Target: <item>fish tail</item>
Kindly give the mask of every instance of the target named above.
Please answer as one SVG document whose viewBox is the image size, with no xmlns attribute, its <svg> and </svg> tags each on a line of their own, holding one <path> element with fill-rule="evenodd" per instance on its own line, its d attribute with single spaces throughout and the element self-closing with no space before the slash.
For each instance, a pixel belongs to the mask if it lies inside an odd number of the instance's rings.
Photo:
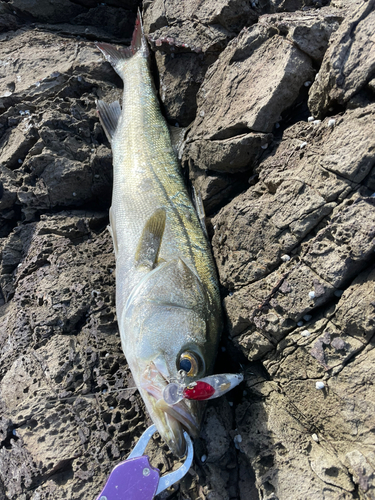
<svg viewBox="0 0 375 500">
<path fill-rule="evenodd" d="M 119 75 L 119 76 L 123 77 L 123 70 L 126 64 L 126 60 L 137 54 L 141 54 L 145 58 L 149 56 L 149 51 L 146 39 L 144 33 L 140 10 L 138 9 L 137 17 L 130 47 L 122 47 L 118 48 L 113 45 L 103 42 L 96 42 L 97 47 Z"/>
</svg>

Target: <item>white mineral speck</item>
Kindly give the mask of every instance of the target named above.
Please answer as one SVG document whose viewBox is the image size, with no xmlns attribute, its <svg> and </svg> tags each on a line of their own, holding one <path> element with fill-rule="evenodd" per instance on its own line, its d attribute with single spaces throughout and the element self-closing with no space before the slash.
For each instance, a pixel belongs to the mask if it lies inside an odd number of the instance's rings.
<svg viewBox="0 0 375 500">
<path fill-rule="evenodd" d="M 207 460 L 207 456 L 206 455 L 202 455 L 201 460 L 202 464 L 203 463 Z"/>
<path fill-rule="evenodd" d="M 316 389 L 321 390 L 325 388 L 325 386 L 324 382 L 318 381 L 320 382 L 316 382 Z"/>
<path fill-rule="evenodd" d="M 319 438 L 318 438 L 317 434 L 313 433 L 315 434 L 312 434 L 311 438 L 312 436 L 312 438 L 315 442 L 319 442 Z"/>
<path fill-rule="evenodd" d="M 334 127 L 336 120 L 334 119 L 330 119 L 328 122 L 328 127 Z"/>
<path fill-rule="evenodd" d="M 312 318 L 312 316 L 308 314 L 304 315 L 303 319 L 307 322 L 311 320 Z"/>
<path fill-rule="evenodd" d="M 304 326 L 302 325 L 304 324 L 303 321 L 299 321 L 297 324 L 298 327 Z"/>
<path fill-rule="evenodd" d="M 313 116 L 309 116 L 311 117 L 308 117 L 308 122 L 313 122 L 314 121 L 314 117 Z"/>
<path fill-rule="evenodd" d="M 310 291 L 309 294 L 308 294 L 311 299 L 315 298 L 315 292 L 314 291 Z"/>
<path fill-rule="evenodd" d="M 0 97 L 7 97 L 11 95 L 13 93 L 9 91 L 7 91 Z"/>
<path fill-rule="evenodd" d="M 334 295 L 339 298 L 340 297 L 342 296 L 343 292 L 343 290 L 338 290 L 340 289 L 334 291 Z"/>
<path fill-rule="evenodd" d="M 309 87 L 312 83 L 311 81 L 306 81 L 304 84 L 305 87 Z"/>
<path fill-rule="evenodd" d="M 314 120 L 312 123 L 315 125 L 319 125 L 321 122 L 321 120 Z"/>
<path fill-rule="evenodd" d="M 305 337 L 309 337 L 311 335 L 309 331 L 310 330 L 305 330 L 301 332 L 301 336 Z"/>
<path fill-rule="evenodd" d="M 242 436 L 238 434 L 239 435 L 234 436 L 234 441 L 238 443 L 241 443 L 242 441 Z"/>
<path fill-rule="evenodd" d="M 204 110 L 201 110 L 199 114 L 202 118 L 203 116 L 204 118 L 205 114 Z"/>
<path fill-rule="evenodd" d="M 99 174 L 95 174 L 95 176 L 94 177 L 98 179 L 99 177 L 100 179 L 100 175 Z"/>
<path fill-rule="evenodd" d="M 76 195 L 76 193 L 74 192 L 72 194 L 74 198 Z"/>
<path fill-rule="evenodd" d="M 291 257 L 288 255 L 286 254 L 281 256 L 281 260 L 284 262 L 288 262 L 289 261 Z"/>
<path fill-rule="evenodd" d="M 306 147 L 307 146 L 307 142 L 305 141 L 301 143 L 299 147 L 301 148 L 299 149 L 302 149 Z"/>
<path fill-rule="evenodd" d="M 18 163 L 21 164 L 23 163 L 23 160 L 22 159 L 18 159 Z"/>
</svg>

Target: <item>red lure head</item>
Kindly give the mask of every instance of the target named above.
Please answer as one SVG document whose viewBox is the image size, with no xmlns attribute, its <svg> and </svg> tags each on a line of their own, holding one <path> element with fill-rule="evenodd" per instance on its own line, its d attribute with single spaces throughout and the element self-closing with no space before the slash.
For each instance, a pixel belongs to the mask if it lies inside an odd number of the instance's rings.
<svg viewBox="0 0 375 500">
<path fill-rule="evenodd" d="M 194 400 L 204 400 L 208 399 L 215 393 L 215 389 L 209 384 L 202 381 L 198 381 L 186 387 L 183 391 L 183 397 L 187 399 Z"/>
</svg>

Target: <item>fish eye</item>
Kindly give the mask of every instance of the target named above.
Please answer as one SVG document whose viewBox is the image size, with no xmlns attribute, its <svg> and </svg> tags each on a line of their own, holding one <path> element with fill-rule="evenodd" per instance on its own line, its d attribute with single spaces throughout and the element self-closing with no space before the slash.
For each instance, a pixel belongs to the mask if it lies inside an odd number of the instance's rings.
<svg viewBox="0 0 375 500">
<path fill-rule="evenodd" d="M 192 377 L 196 376 L 199 373 L 200 369 L 200 365 L 198 357 L 195 353 L 188 351 L 186 351 L 181 354 L 179 362 L 179 370 L 183 370 L 186 374 L 187 376 Z"/>
</svg>

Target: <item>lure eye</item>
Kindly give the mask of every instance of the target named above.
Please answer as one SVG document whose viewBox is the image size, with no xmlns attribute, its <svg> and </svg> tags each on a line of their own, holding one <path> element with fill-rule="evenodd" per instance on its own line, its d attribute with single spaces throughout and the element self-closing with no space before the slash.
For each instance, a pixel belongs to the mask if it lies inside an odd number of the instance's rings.
<svg viewBox="0 0 375 500">
<path fill-rule="evenodd" d="M 185 371 L 187 375 L 187 376 L 192 377 L 196 376 L 199 372 L 199 362 L 197 357 L 194 353 L 190 352 L 185 352 L 181 354 L 179 364 L 179 369 Z"/>
</svg>

